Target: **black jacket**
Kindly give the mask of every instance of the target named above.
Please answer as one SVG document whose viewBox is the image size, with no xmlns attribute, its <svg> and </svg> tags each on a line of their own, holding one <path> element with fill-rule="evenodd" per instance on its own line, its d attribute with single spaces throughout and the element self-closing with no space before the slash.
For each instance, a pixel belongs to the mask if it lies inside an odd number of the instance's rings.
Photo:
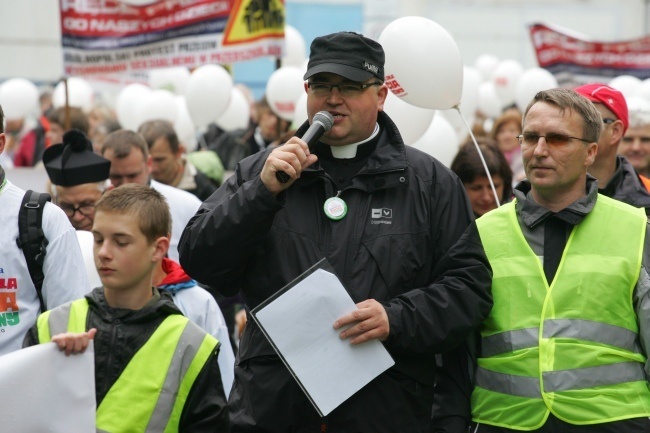
<svg viewBox="0 0 650 433">
<path fill-rule="evenodd" d="M 182 314 L 177 308 L 168 292 L 162 291 L 157 299 L 138 310 L 112 308 L 107 305 L 102 287 L 95 289 L 85 296 L 89 303 L 89 309 L 86 329 L 96 328 L 97 332 L 94 341 L 96 402 L 98 406 L 136 353 L 143 346 L 166 317 L 173 314 Z M 229 432 L 229 423 L 226 399 L 221 382 L 220 372 L 217 361 L 218 346 L 206 363 L 193 384 L 182 412 L 179 427 L 179 432 Z M 37 324 L 26 335 L 23 347 L 39 344 Z"/>
<path fill-rule="evenodd" d="M 606 186 L 599 185 L 599 193 L 609 197 L 639 208 L 645 208 L 647 215 L 650 215 L 650 194 L 645 187 L 639 177 L 634 168 L 624 156 L 617 155 L 617 168 L 612 178 Z"/>
<path fill-rule="evenodd" d="M 380 113 L 381 138 L 365 166 L 340 193 L 348 206 L 347 216 L 338 222 L 328 219 L 322 210 L 325 200 L 336 195 L 335 184 L 318 163 L 307 169 L 291 187 L 276 198 L 264 187 L 259 175 L 270 150 L 252 156 L 240 162 L 234 175 L 204 203 L 185 229 L 179 245 L 180 262 L 189 275 L 227 296 L 242 292 L 249 308 L 255 307 L 323 257 L 327 258 L 355 302 L 373 298 L 385 305 L 390 323 L 390 334 L 385 345 L 397 363 L 394 369 L 426 385 L 434 385 L 435 353 L 453 348 L 461 343 L 471 330 L 477 328 L 491 309 L 490 283 L 491 271 L 479 240 L 475 225 L 463 235 L 473 219 L 463 185 L 453 173 L 436 160 L 417 150 L 404 145 L 395 125 L 384 113 Z M 238 363 L 259 356 L 274 357 L 275 353 L 256 326 L 250 320 L 241 339 Z M 296 134 L 301 136 L 309 125 L 305 123 Z"/>
<path fill-rule="evenodd" d="M 198 198 L 202 201 L 206 200 L 213 192 L 217 190 L 218 186 L 206 175 L 200 171 L 196 170 L 198 171 L 194 177 L 194 181 L 196 185 L 196 188 L 187 190 Z"/>
<path fill-rule="evenodd" d="M 252 125 L 245 129 L 239 129 L 222 134 L 216 142 L 212 145 L 209 148 L 217 153 L 223 164 L 225 170 L 235 170 L 237 163 L 246 157 L 251 155 L 259 151 L 259 146 L 256 142 L 254 136 L 256 125 Z"/>
</svg>

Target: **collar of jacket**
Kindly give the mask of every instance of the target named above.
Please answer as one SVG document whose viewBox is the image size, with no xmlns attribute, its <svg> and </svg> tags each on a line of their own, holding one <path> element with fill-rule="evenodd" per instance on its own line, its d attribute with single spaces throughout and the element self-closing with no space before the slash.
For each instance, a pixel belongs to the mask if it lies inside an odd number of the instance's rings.
<svg viewBox="0 0 650 433">
<path fill-rule="evenodd" d="M 148 304 L 139 310 L 134 310 L 109 307 L 105 299 L 103 286 L 94 289 L 85 296 L 94 312 L 105 321 L 112 322 L 117 319 L 131 323 L 144 321 L 148 321 L 152 317 L 158 315 L 182 314 L 176 305 L 174 304 L 172 296 L 166 291 L 160 291 L 160 298 L 154 302 Z"/>
<path fill-rule="evenodd" d="M 624 202 L 636 207 L 650 208 L 650 194 L 646 189 L 633 167 L 625 157 L 621 155 L 617 155 L 617 167 L 611 181 L 598 192 L 604 195 Z"/>
<path fill-rule="evenodd" d="M 190 277 L 189 277 L 178 263 L 168 258 L 163 258 L 162 263 L 162 269 L 167 274 L 157 287 L 158 289 L 165 290 L 175 293 L 181 290 L 196 286 L 196 282 Z"/>
<path fill-rule="evenodd" d="M 559 212 L 555 213 L 540 205 L 532 198 L 532 187 L 529 181 L 525 179 L 518 184 L 513 191 L 516 199 L 515 205 L 517 213 L 525 224 L 531 228 L 542 222 L 551 215 L 555 215 L 567 222 L 573 225 L 579 224 L 586 215 L 592 210 L 596 203 L 598 195 L 597 180 L 587 173 L 586 186 L 586 195 L 575 201 Z"/>
<path fill-rule="evenodd" d="M 381 189 L 390 188 L 408 185 L 408 177 L 406 173 L 408 166 L 405 145 L 397 127 L 386 113 L 381 110 L 378 114 L 378 122 L 380 126 L 380 137 L 376 149 L 369 156 L 365 166 L 353 179 L 351 185 L 347 188 L 355 188 L 370 192 Z M 296 181 L 296 185 L 303 186 L 308 186 L 319 179 L 328 176 L 317 162 L 315 165 L 304 170 L 301 178 Z M 307 120 L 296 132 L 296 136 L 302 136 L 310 126 Z"/>
</svg>

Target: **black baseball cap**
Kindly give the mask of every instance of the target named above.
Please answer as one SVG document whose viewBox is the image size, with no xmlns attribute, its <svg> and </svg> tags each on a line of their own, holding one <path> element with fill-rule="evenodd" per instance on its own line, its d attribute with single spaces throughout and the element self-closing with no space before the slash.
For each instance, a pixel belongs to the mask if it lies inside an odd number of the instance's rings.
<svg viewBox="0 0 650 433">
<path fill-rule="evenodd" d="M 383 82 L 385 57 L 383 49 L 379 43 L 360 34 L 353 32 L 339 32 L 315 38 L 311 44 L 307 71 L 304 76 L 305 80 L 318 73 L 333 73 L 357 82 L 363 82 L 374 76 Z"/>
<path fill-rule="evenodd" d="M 92 147 L 92 143 L 82 131 L 74 129 L 63 134 L 63 143 L 53 145 L 47 148 L 43 155 L 43 161 L 45 168 L 52 183 L 59 186 L 73 186 L 88 183 L 99 182 L 109 178 L 110 160 L 94 153 Z"/>
</svg>

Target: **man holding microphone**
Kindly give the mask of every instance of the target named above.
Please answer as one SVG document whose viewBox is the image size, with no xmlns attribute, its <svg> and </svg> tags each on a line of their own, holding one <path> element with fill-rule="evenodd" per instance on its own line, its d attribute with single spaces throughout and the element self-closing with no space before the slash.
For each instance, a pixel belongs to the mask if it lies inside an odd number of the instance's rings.
<svg viewBox="0 0 650 433">
<path fill-rule="evenodd" d="M 338 335 L 348 344 L 361 344 L 374 338 L 382 341 L 396 363 L 325 417 L 321 419 L 257 326 L 249 320 L 242 336 L 229 405 L 233 432 L 261 431 L 396 432 L 425 432 L 430 429 L 436 354 L 456 347 L 486 317 L 493 303 L 489 292 L 491 272 L 480 244 L 463 186 L 456 176 L 434 158 L 404 145 L 395 123 L 382 111 L 388 90 L 384 82 L 384 51 L 378 43 L 353 32 L 341 32 L 316 38 L 312 43 L 305 85 L 309 118 L 324 111 L 333 117 L 333 126 L 312 146 L 300 138 L 310 128 L 307 121 L 286 144 L 240 161 L 235 174 L 201 206 L 184 231 L 179 248 L 181 264 L 192 277 L 230 297 L 241 290 L 249 310 L 257 306 L 325 256 L 359 308 L 353 313 L 340 318 L 331 325 L 337 329 L 352 325 Z"/>
</svg>

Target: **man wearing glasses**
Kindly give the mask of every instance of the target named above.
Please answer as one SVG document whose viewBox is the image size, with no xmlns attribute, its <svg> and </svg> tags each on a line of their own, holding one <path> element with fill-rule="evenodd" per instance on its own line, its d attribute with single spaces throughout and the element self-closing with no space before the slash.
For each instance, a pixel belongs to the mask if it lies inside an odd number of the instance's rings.
<svg viewBox="0 0 650 433">
<path fill-rule="evenodd" d="M 603 84 L 589 84 L 575 88 L 575 91 L 593 102 L 603 121 L 603 127 L 598 144 L 598 151 L 594 162 L 587 171 L 598 180 L 598 193 L 624 202 L 636 207 L 645 208 L 646 214 L 650 214 L 650 194 L 633 166 L 625 156 L 617 154 L 629 126 L 628 109 L 626 101 L 622 93 L 615 89 Z"/>
<path fill-rule="evenodd" d="M 647 271 L 650 255 L 646 216 L 643 210 L 598 194 L 597 183 L 586 171 L 595 159 L 602 126 L 601 115 L 591 102 L 572 90 L 554 89 L 538 93 L 524 112 L 523 132 L 519 137 L 527 179 L 515 188 L 515 201 L 487 214 L 477 221 L 481 239 L 494 273 L 492 288 L 494 307 L 481 329 L 481 352 L 476 373 L 476 386 L 472 396 L 472 410 L 477 432 L 640 432 L 650 429 L 650 391 L 645 372 L 649 371 L 646 348 L 650 347 L 649 279 Z"/>
<path fill-rule="evenodd" d="M 113 189 L 108 179 L 110 167 L 110 161 L 94 153 L 92 149 L 92 145 L 83 132 L 75 130 L 63 135 L 63 143 L 50 146 L 45 152 L 42 159 L 52 185 L 51 191 L 55 203 L 63 210 L 75 230 L 90 231 L 94 220 L 95 204 L 106 190 Z"/>
<path fill-rule="evenodd" d="M 206 201 L 184 231 L 180 247 L 182 265 L 192 277 L 229 296 L 242 292 L 249 310 L 257 306 L 325 256 L 357 305 L 355 314 L 339 318 L 332 324 L 344 344 L 361 344 L 372 339 L 381 340 L 391 354 L 396 364 L 321 419 L 255 323 L 249 320 L 243 332 L 229 405 L 233 432 L 263 431 L 268 432 L 430 432 L 436 354 L 457 347 L 486 316 L 491 306 L 489 269 L 475 228 L 463 236 L 473 217 L 461 181 L 434 158 L 404 145 L 395 123 L 382 111 L 388 90 L 384 82 L 384 51 L 378 43 L 355 33 L 342 32 L 316 38 L 312 43 L 305 85 L 309 118 L 324 110 L 333 116 L 333 127 L 311 148 L 301 138 L 310 125 L 307 121 L 286 144 L 251 156 L 239 162 L 236 173 Z M 289 178 L 285 184 L 278 180 L 277 172 L 284 172 Z"/>
</svg>

